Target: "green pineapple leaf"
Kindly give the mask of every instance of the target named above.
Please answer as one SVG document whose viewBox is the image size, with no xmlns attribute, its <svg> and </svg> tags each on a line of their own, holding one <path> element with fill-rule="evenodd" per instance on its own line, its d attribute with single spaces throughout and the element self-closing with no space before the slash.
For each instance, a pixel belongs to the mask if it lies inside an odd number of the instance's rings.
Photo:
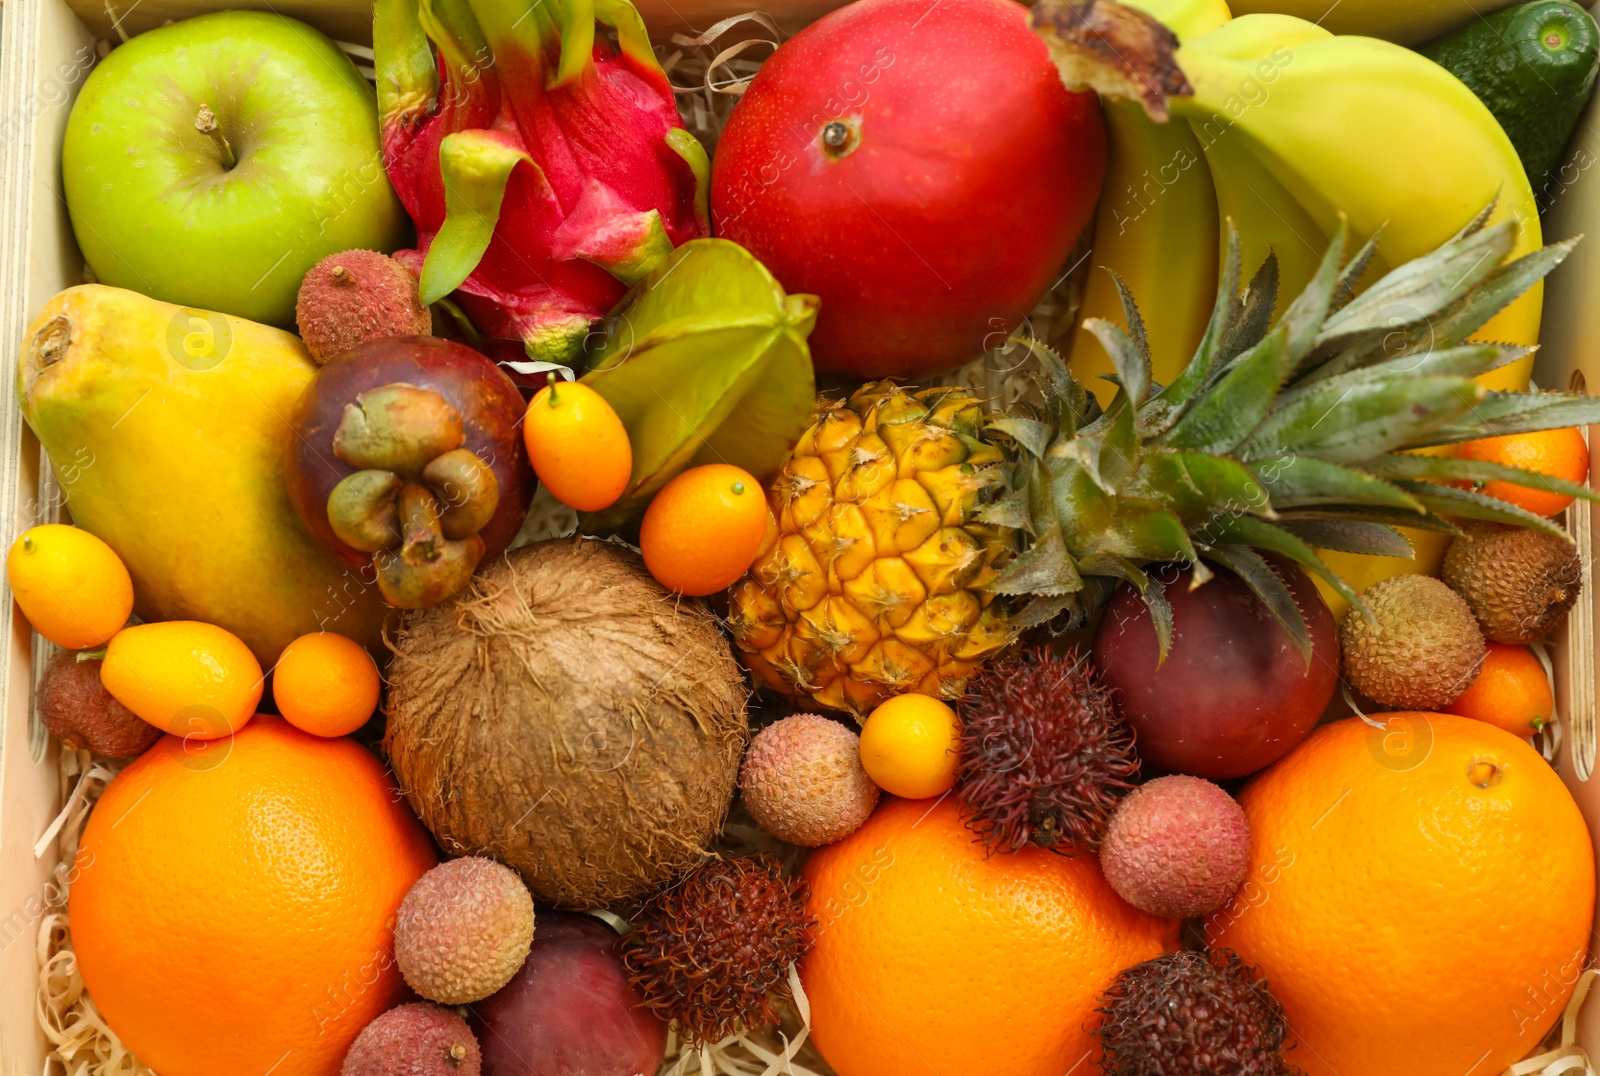
<svg viewBox="0 0 1600 1076">
<path fill-rule="evenodd" d="M 1148 392 L 1152 359 L 1146 329 L 1133 295 L 1120 275 L 1107 266 L 1104 270 L 1110 274 L 1117 291 L 1124 314 L 1127 333 L 1142 360 L 1143 376 L 1145 390 L 1138 395 L 1139 402 L 1143 402 L 1144 395 Z"/>
<path fill-rule="evenodd" d="M 1120 326 L 1097 318 L 1088 318 L 1083 323 L 1083 328 L 1091 333 L 1101 344 L 1110 358 L 1116 371 L 1115 382 L 1122 387 L 1135 407 L 1143 402 L 1150 388 L 1151 370 L 1149 358 Z"/>
<path fill-rule="evenodd" d="M 1332 393 L 1346 387 L 1370 382 L 1381 376 L 1392 375 L 1411 378 L 1429 376 L 1473 378 L 1530 355 L 1535 349 L 1513 345 L 1469 344 L 1446 349 L 1401 353 L 1396 357 L 1326 379 L 1306 379 L 1286 390 L 1279 398 L 1279 407 L 1284 407 L 1314 393 Z"/>
<path fill-rule="evenodd" d="M 1279 290 L 1279 269 L 1276 253 L 1270 251 L 1249 282 L 1226 326 L 1218 348 L 1221 361 L 1217 365 L 1221 367 L 1260 343 L 1270 330 Z"/>
<path fill-rule="evenodd" d="M 1043 457 L 1048 450 L 1056 433 L 1049 423 L 1024 416 L 1017 415 L 996 417 L 988 422 L 988 428 L 1008 436 L 1033 457 Z"/>
<path fill-rule="evenodd" d="M 1082 589 L 1082 578 L 1069 553 L 1059 527 L 1051 527 L 1037 537 L 1030 547 L 1015 558 L 988 587 L 991 592 L 1003 595 L 1064 595 Z"/>
<path fill-rule="evenodd" d="M 1347 306 L 1354 298 L 1361 278 L 1365 275 L 1375 256 L 1381 228 L 1364 243 L 1341 273 L 1339 283 L 1335 293 L 1332 310 L 1336 312 Z"/>
<path fill-rule="evenodd" d="M 1570 536 L 1559 524 L 1505 501 L 1475 492 L 1450 486 L 1399 479 L 1396 484 L 1410 492 L 1435 514 L 1509 524 L 1539 531 L 1552 536 L 1570 540 Z"/>
<path fill-rule="evenodd" d="M 1410 447 L 1426 447 L 1496 436 L 1600 423 L 1600 398 L 1562 393 L 1532 393 L 1488 392 L 1463 419 L 1446 423 L 1415 441 Z"/>
<path fill-rule="evenodd" d="M 1287 454 L 1306 454 L 1333 461 L 1357 463 L 1378 454 L 1424 443 L 1424 437 L 1466 414 L 1483 398 L 1484 390 L 1476 382 L 1465 378 L 1387 375 L 1349 385 L 1325 385 L 1274 410 L 1237 452 L 1243 459 L 1254 460 Z"/>
<path fill-rule="evenodd" d="M 1389 483 L 1357 469 L 1309 456 L 1286 454 L 1279 457 L 1251 463 L 1249 467 L 1253 475 L 1268 490 L 1271 504 L 1279 510 L 1324 504 L 1379 506 L 1422 514 L 1426 511 L 1422 505 L 1403 491 Z"/>
<path fill-rule="evenodd" d="M 1309 521 L 1333 521 L 1380 522 L 1393 527 L 1430 531 L 1454 536 L 1460 534 L 1460 529 L 1447 518 L 1427 513 L 1415 514 L 1402 510 L 1375 506 L 1330 504 L 1280 511 L 1277 523 L 1288 524 Z"/>
<path fill-rule="evenodd" d="M 1385 455 L 1370 461 L 1368 467 L 1374 473 L 1387 478 L 1444 481 L 1486 482 L 1499 480 L 1556 494 L 1600 503 L 1600 493 L 1583 484 L 1571 482 L 1557 477 L 1488 461 L 1413 455 Z"/>
<path fill-rule="evenodd" d="M 1335 296 L 1342 280 L 1341 269 L 1348 236 L 1348 223 L 1341 214 L 1339 226 L 1313 278 L 1299 296 L 1295 298 L 1279 322 L 1279 329 L 1286 329 L 1288 349 L 1287 367 L 1279 382 L 1280 386 L 1288 374 L 1313 347 L 1323 326 L 1329 318 Z"/>
<path fill-rule="evenodd" d="M 1393 557 L 1403 559 L 1413 559 L 1415 554 L 1413 546 L 1397 529 L 1380 523 L 1351 520 L 1291 520 L 1279 522 L 1279 526 L 1313 547 L 1361 555 Z"/>
<path fill-rule="evenodd" d="M 1139 469 L 1125 488 L 1126 495 L 1153 501 L 1164 500 L 1187 526 L 1198 526 L 1224 512 L 1270 510 L 1270 494 L 1249 468 L 1230 458 L 1205 453 L 1176 451 L 1162 448 L 1147 448 Z"/>
<path fill-rule="evenodd" d="M 1032 536 L 1036 534 L 1034 521 L 1028 509 L 1029 491 L 1026 487 L 1013 489 L 1003 497 L 978 509 L 973 517 L 980 523 L 1009 528 Z"/>
<path fill-rule="evenodd" d="M 1225 235 L 1226 256 L 1217 299 L 1205 333 L 1196 353 L 1182 372 L 1147 404 L 1141 417 L 1141 427 L 1147 436 L 1159 435 L 1170 429 L 1205 385 L 1219 357 L 1230 323 L 1235 322 L 1241 258 L 1239 236 L 1230 219 L 1226 222 Z"/>
<path fill-rule="evenodd" d="M 1271 409 L 1278 389 L 1286 373 L 1290 356 L 1288 327 L 1281 324 L 1263 340 L 1238 358 L 1216 385 L 1196 402 L 1160 441 L 1171 447 L 1209 453 L 1225 453 L 1232 450 L 1258 427 Z"/>
<path fill-rule="evenodd" d="M 1164 663 L 1170 652 L 1173 633 L 1173 614 L 1170 602 L 1167 598 L 1164 585 L 1159 579 L 1147 577 L 1147 584 L 1140 594 L 1149 612 L 1158 643 L 1158 666 Z"/>
<path fill-rule="evenodd" d="M 1453 239 L 1428 254 L 1396 268 L 1324 322 L 1319 335 L 1322 339 L 1391 325 L 1398 315 L 1407 323 L 1434 315 L 1472 290 L 1501 264 L 1516 242 L 1516 224 L 1509 220 L 1490 228 Z"/>
<path fill-rule="evenodd" d="M 1361 606 L 1359 595 L 1320 558 L 1312 547 L 1291 532 L 1276 524 L 1248 516 L 1224 516 L 1203 528 L 1202 532 L 1208 544 L 1241 544 L 1281 555 L 1297 563 L 1322 579 L 1353 606 Z"/>
<path fill-rule="evenodd" d="M 1309 669 L 1313 654 L 1308 627 L 1292 593 L 1282 579 L 1263 557 L 1247 545 L 1222 545 L 1208 548 L 1206 555 L 1239 576 L 1289 634 L 1292 642 Z"/>
</svg>

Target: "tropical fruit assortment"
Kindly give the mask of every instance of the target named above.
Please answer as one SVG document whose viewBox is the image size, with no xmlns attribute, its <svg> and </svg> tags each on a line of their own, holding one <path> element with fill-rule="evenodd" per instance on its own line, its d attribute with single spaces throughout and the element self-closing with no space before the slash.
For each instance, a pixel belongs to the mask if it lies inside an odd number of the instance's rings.
<svg viewBox="0 0 1600 1076">
<path fill-rule="evenodd" d="M 47 1025 L 71 1008 L 93 1032 L 52 1039 L 67 1071 L 300 1076 L 633 1076 L 684 1073 L 1314 1074 L 1501 1072 L 1549 1045 L 1588 959 L 1596 867 L 1587 824 L 1553 766 L 1561 720 L 1547 660 L 1586 574 L 1564 514 L 1590 491 L 1587 435 L 1600 399 L 1529 387 L 1546 279 L 1578 241 L 1540 231 L 1599 62 L 1594 21 L 1568 0 L 1534 0 L 1470 22 L 1465 4 L 1347 1 L 1324 14 L 1220 0 L 854 0 L 779 45 L 724 113 L 687 125 L 645 22 L 627 0 L 376 0 L 372 80 L 313 28 L 277 14 L 214 12 L 121 43 L 87 79 L 65 129 L 63 187 L 90 281 L 47 301 L 22 342 L 16 397 L 65 494 L 65 514 L 16 535 L 5 564 L 12 595 L 50 654 L 35 689 L 38 717 L 84 777 L 61 824 L 64 929 L 49 928 L 41 953 L 68 957 L 82 985 L 39 1002 Z M 1071 279 L 1077 306 L 1054 341 L 1034 327 Z"/>
</svg>

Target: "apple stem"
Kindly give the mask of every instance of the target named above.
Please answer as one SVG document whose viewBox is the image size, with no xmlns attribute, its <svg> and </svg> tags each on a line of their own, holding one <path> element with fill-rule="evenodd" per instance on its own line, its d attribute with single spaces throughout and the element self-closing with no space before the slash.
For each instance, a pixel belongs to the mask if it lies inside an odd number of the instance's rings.
<svg viewBox="0 0 1600 1076">
<path fill-rule="evenodd" d="M 195 129 L 210 138 L 218 149 L 224 169 L 231 170 L 237 163 L 235 155 L 230 144 L 221 132 L 215 115 L 207 104 L 202 103 L 195 121 Z"/>
</svg>

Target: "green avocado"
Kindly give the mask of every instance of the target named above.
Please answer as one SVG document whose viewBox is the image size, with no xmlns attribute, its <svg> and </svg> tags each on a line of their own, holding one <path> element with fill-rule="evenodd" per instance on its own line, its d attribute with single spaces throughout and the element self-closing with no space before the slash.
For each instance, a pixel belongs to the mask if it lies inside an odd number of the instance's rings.
<svg viewBox="0 0 1600 1076">
<path fill-rule="evenodd" d="M 1518 153 L 1542 207 L 1546 203 L 1546 176 L 1560 164 L 1564 148 L 1593 90 L 1600 63 L 1600 29 L 1586 10 L 1570 0 L 1534 0 L 1482 18 L 1418 50 L 1453 73 L 1486 104 L 1505 130 Z"/>
</svg>

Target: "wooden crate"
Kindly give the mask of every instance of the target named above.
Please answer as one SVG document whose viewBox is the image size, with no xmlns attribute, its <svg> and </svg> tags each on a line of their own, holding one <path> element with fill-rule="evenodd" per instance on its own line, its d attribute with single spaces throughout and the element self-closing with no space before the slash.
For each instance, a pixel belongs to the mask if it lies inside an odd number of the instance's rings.
<svg viewBox="0 0 1600 1076">
<path fill-rule="evenodd" d="M 268 9 L 303 18 L 340 40 L 370 44 L 370 0 L 0 0 L 0 352 L 0 376 L 8 397 L 0 412 L 0 503 L 7 526 L 0 539 L 7 548 L 17 532 L 57 512 L 50 476 L 41 474 L 39 447 L 20 417 L 13 390 L 20 341 L 33 315 L 53 293 L 81 281 L 82 263 L 69 226 L 60 180 L 60 145 L 71 102 L 97 60 L 96 39 L 143 31 L 171 19 L 231 7 Z M 30 696 L 36 666 L 32 633 L 5 593 L 11 612 L 0 676 L 0 1002 L 0 1076 L 37 1076 L 44 1071 L 45 1042 L 35 1023 L 36 936 L 55 850 L 36 858 L 32 848 L 61 805 L 54 751 L 35 723 Z M 1577 377 L 1600 389 L 1600 110 L 1592 108 L 1554 191 L 1554 206 L 1546 221 L 1546 241 L 1589 231 L 1592 237 L 1548 284 L 1544 338 L 1535 376 L 1542 387 L 1566 387 Z M 1589 780 L 1596 767 L 1596 623 L 1600 600 L 1588 565 L 1598 548 L 1589 505 L 1575 506 L 1569 523 L 1586 556 L 1584 597 L 1555 646 L 1556 692 L 1566 732 L 1559 765 L 1593 829 L 1600 833 L 1600 781 Z M 702 31 L 719 18 L 751 9 L 751 0 L 635 0 L 657 36 Z M 803 25 L 841 0 L 782 0 L 774 12 L 788 29 Z M 1589 1004 L 1579 1039 L 1592 1050 L 1600 1049 L 1600 1005 Z"/>
</svg>

